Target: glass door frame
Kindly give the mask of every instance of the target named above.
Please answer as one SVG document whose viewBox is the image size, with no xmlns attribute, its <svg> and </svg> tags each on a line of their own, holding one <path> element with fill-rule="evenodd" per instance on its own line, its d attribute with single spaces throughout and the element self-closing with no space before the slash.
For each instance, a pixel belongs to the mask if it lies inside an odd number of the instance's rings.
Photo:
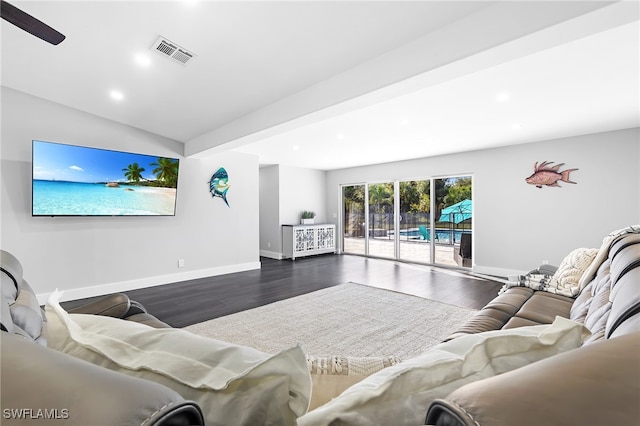
<svg viewBox="0 0 640 426">
<path fill-rule="evenodd" d="M 346 224 L 345 215 L 344 187 L 364 186 L 364 209 L 363 213 L 364 219 L 364 253 L 350 253 L 348 254 L 361 255 L 369 257 L 369 252 L 368 248 L 369 244 L 369 234 L 368 230 L 369 224 L 368 213 L 369 209 L 368 194 L 368 183 L 359 182 L 359 183 L 339 184 L 338 203 L 340 214 L 338 220 L 337 231 L 340 236 L 339 243 L 341 253 L 345 253 L 345 228 Z"/>
<path fill-rule="evenodd" d="M 400 212 L 400 181 L 396 179 L 393 181 L 394 187 L 394 204 L 393 208 L 394 228 L 394 260 L 400 260 L 400 221 L 401 217 Z"/>
<path fill-rule="evenodd" d="M 366 226 L 367 228 L 365 244 L 365 251 L 367 256 L 385 259 L 397 260 L 398 256 L 397 243 L 398 239 L 397 214 L 396 206 L 397 204 L 398 184 L 397 180 L 382 180 L 380 181 L 373 181 L 365 183 L 365 200 Z M 369 220 L 370 218 L 370 204 L 369 202 L 370 198 L 369 187 L 373 185 L 384 185 L 387 184 L 393 184 L 393 208 L 391 213 L 394 230 L 393 247 L 392 256 L 388 257 L 380 255 L 371 255 L 370 245 L 372 239 L 376 240 L 375 229 L 373 231 L 373 239 L 370 235 L 370 231 L 369 227 L 371 224 Z M 375 215 L 373 226 L 375 227 Z"/>
<path fill-rule="evenodd" d="M 400 193 L 400 184 L 404 182 L 414 182 L 425 181 L 429 182 L 429 196 L 430 200 L 429 211 L 429 226 L 428 228 L 430 235 L 435 235 L 434 209 L 435 205 L 434 197 L 435 192 L 433 182 L 436 178 L 430 177 L 432 178 L 414 178 L 400 179 L 395 181 L 398 189 L 398 194 Z M 429 260 L 426 264 L 431 265 L 435 265 L 435 238 L 430 238 L 429 243 Z M 419 263 L 424 263 L 418 261 L 403 259 L 400 245 L 401 241 L 398 237 L 396 257 L 396 260 Z M 398 211 L 398 226 L 399 226 L 401 214 L 402 212 Z M 400 209 L 400 199 L 398 195 L 398 202 L 397 200 L 398 209 Z"/>
<path fill-rule="evenodd" d="M 364 225 L 365 233 L 364 248 L 364 255 L 368 257 L 370 256 L 369 251 L 369 192 L 369 183 L 364 183 L 364 208 L 365 206 L 364 215 L 365 222 Z"/>
<path fill-rule="evenodd" d="M 459 173 L 450 175 L 442 175 L 420 178 L 395 179 L 391 181 L 387 180 L 378 180 L 367 182 L 344 184 L 339 184 L 339 200 L 340 212 L 339 222 L 341 251 L 344 253 L 345 244 L 344 227 L 344 201 L 343 188 L 350 186 L 364 186 L 364 226 L 365 230 L 364 241 L 364 256 L 369 257 L 376 257 L 370 255 L 369 244 L 370 240 L 369 231 L 369 185 L 373 184 L 388 183 L 393 183 L 394 193 L 393 202 L 394 246 L 394 257 L 390 260 L 401 261 L 408 261 L 401 258 L 400 243 L 400 182 L 423 181 L 429 181 L 430 204 L 429 221 L 429 230 L 432 236 L 436 236 L 435 206 L 436 208 L 436 186 L 434 182 L 439 179 L 444 179 L 469 176 L 473 180 L 473 173 Z M 459 268 L 459 267 L 435 262 L 436 254 L 436 238 L 431 238 L 429 242 L 430 251 L 429 256 L 429 261 L 425 264 L 447 268 Z M 471 228 L 471 232 L 473 235 L 474 224 L 472 221 Z M 474 193 L 472 184 L 472 195 Z M 388 259 L 390 258 L 378 257 Z"/>
</svg>

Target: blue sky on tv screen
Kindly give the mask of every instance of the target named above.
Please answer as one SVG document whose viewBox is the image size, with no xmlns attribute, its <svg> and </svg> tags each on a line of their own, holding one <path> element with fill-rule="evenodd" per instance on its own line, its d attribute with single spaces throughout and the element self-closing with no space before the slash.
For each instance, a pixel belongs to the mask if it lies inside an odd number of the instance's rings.
<svg viewBox="0 0 640 426">
<path fill-rule="evenodd" d="M 78 146 L 39 141 L 33 141 L 33 179 L 92 183 L 97 182 L 125 182 L 124 170 L 130 164 L 136 163 L 146 170 L 141 174 L 145 179 L 156 180 L 152 172 L 156 167 L 151 165 L 160 157 L 147 155 L 114 151 Z"/>
</svg>

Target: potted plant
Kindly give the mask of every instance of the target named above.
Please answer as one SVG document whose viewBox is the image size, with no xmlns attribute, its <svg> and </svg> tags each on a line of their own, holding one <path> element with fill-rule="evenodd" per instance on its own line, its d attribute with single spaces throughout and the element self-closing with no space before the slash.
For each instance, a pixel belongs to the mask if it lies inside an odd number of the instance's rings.
<svg viewBox="0 0 640 426">
<path fill-rule="evenodd" d="M 314 222 L 315 213 L 312 211 L 302 211 L 301 214 L 301 224 L 313 224 Z"/>
</svg>

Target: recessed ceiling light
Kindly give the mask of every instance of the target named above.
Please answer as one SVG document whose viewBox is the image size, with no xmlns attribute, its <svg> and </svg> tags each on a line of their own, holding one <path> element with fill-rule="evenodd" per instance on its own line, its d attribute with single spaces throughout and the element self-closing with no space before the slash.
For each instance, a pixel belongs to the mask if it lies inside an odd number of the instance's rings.
<svg viewBox="0 0 640 426">
<path fill-rule="evenodd" d="M 117 101 L 121 101 L 124 99 L 124 95 L 121 91 L 115 90 L 111 90 L 110 93 L 111 98 Z"/>
<path fill-rule="evenodd" d="M 340 133 L 336 135 L 336 138 L 339 140 L 343 140 L 345 139 L 345 135 L 341 133 Z"/>
<path fill-rule="evenodd" d="M 409 122 L 410 121 L 406 118 L 404 118 L 400 120 L 400 124 L 403 125 L 407 125 Z"/>
<path fill-rule="evenodd" d="M 501 92 L 503 93 L 499 93 L 496 97 L 496 101 L 501 102 L 505 102 L 509 100 L 510 100 L 510 94 L 506 92 Z"/>
<path fill-rule="evenodd" d="M 524 126 L 520 123 L 513 123 L 515 124 L 511 124 L 513 125 L 511 126 L 513 130 L 521 130 L 523 127 Z"/>
<path fill-rule="evenodd" d="M 298 145 L 292 145 L 292 150 L 294 151 L 298 151 L 300 150 L 300 146 Z"/>
<path fill-rule="evenodd" d="M 144 67 L 149 67 L 151 64 L 151 60 L 149 56 L 145 54 L 140 53 L 135 56 L 135 61 L 139 66 Z"/>
</svg>

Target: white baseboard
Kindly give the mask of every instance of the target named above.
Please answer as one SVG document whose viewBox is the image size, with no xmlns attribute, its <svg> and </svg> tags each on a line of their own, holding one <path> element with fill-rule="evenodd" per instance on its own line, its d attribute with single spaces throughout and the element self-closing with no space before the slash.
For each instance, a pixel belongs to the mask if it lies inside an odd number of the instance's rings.
<svg viewBox="0 0 640 426">
<path fill-rule="evenodd" d="M 501 277 L 506 277 L 516 275 L 525 275 L 529 271 L 524 271 L 508 269 L 473 265 L 472 272 L 476 273 Z"/>
<path fill-rule="evenodd" d="M 60 301 L 66 301 L 87 298 L 120 292 L 184 281 L 245 271 L 259 269 L 262 264 L 258 261 L 239 264 L 227 265 L 219 267 L 203 269 L 172 274 L 145 278 L 86 287 L 67 289 L 59 289 L 64 292 Z M 38 303 L 42 305 L 47 301 L 52 292 L 37 294 Z"/>
<path fill-rule="evenodd" d="M 263 250 L 260 250 L 260 256 L 269 258 L 277 260 L 281 260 L 284 258 L 283 257 L 282 253 L 275 252 Z"/>
</svg>

